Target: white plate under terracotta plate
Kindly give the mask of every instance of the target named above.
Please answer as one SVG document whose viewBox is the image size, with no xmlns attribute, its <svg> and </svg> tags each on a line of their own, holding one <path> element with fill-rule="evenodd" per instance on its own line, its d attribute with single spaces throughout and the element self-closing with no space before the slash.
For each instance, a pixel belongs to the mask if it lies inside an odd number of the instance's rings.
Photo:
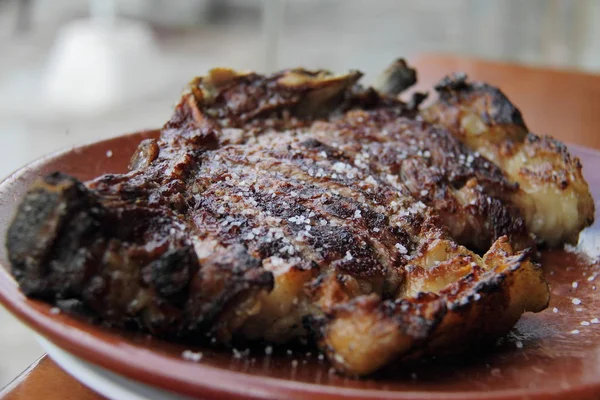
<svg viewBox="0 0 600 400">
<path fill-rule="evenodd" d="M 543 254 L 542 260 L 552 291 L 551 307 L 542 313 L 525 315 L 505 340 L 486 355 L 466 360 L 448 360 L 402 367 L 379 376 L 361 380 L 349 379 L 329 373 L 329 365 L 314 355 L 275 353 L 269 356 L 259 350 L 247 357 L 237 358 L 228 352 L 209 348 L 191 349 L 205 354 L 199 363 L 183 360 L 181 355 L 185 347 L 139 334 L 103 329 L 62 313 L 54 316 L 47 304 L 24 297 L 9 273 L 5 250 L 5 231 L 24 192 L 36 177 L 59 169 L 85 181 L 100 174 L 125 172 L 129 158 L 142 138 L 156 136 L 158 132 L 144 132 L 97 143 L 46 157 L 16 172 L 0 185 L 0 265 L 0 301 L 12 312 L 50 342 L 49 351 L 63 367 L 95 389 L 102 392 L 102 386 L 111 385 L 112 390 L 124 390 L 122 382 L 134 381 L 179 394 L 207 399 L 249 398 L 264 399 L 294 398 L 329 399 L 341 396 L 356 399 L 555 399 L 563 398 L 588 399 L 600 397 L 600 324 L 588 323 L 600 317 L 600 280 L 598 263 L 574 252 L 550 251 Z M 581 158 L 586 176 L 595 199 L 600 199 L 600 153 L 572 145 L 571 152 Z M 584 231 L 581 242 L 591 254 L 599 254 L 599 223 Z M 97 386 L 89 380 L 91 375 L 97 379 L 100 370 L 102 377 Z M 581 299 L 581 305 L 572 304 L 573 298 Z M 81 375 L 80 367 L 92 373 Z M 573 288 L 572 282 L 578 282 L 577 288 Z"/>
</svg>

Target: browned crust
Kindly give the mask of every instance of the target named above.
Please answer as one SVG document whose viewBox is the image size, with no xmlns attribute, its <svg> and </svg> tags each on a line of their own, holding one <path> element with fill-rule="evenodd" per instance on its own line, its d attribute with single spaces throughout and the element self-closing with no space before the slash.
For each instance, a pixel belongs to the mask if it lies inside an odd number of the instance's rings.
<svg viewBox="0 0 600 400">
<path fill-rule="evenodd" d="M 417 116 L 415 106 L 358 86 L 359 72 L 336 76 L 324 71 L 288 70 L 269 76 L 219 69 L 193 81 L 158 140 L 143 141 L 133 157 L 127 174 L 101 176 L 85 185 L 60 174 L 37 183 L 27 195 L 9 232 L 9 251 L 15 276 L 29 295 L 40 296 L 57 303 L 66 297 L 80 302 L 108 324 L 148 331 L 159 336 L 179 339 L 209 335 L 224 344 L 240 339 L 283 341 L 313 334 L 336 368 L 352 375 L 366 375 L 395 360 L 462 349 L 466 343 L 477 343 L 507 332 L 524 311 L 539 311 L 548 305 L 548 288 L 539 267 L 531 262 L 526 248 L 532 244 L 518 209 L 509 200 L 517 188 L 499 167 L 476 154 L 447 128 L 433 125 Z M 74 271 L 84 276 L 66 291 L 40 283 L 55 276 L 57 281 Z M 69 234 L 63 228 L 79 221 L 78 212 L 93 222 L 94 230 Z M 74 264 L 81 249 L 86 263 Z M 73 247 L 62 244 L 74 235 Z M 497 119 L 509 112 L 500 110 Z"/>
</svg>

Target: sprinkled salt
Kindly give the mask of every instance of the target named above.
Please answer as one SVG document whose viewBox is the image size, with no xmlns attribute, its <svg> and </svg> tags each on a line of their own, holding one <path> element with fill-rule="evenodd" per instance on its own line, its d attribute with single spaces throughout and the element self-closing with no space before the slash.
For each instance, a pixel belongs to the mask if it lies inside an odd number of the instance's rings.
<svg viewBox="0 0 600 400">
<path fill-rule="evenodd" d="M 271 355 L 273 351 L 273 347 L 271 346 L 266 346 L 264 351 L 265 351 L 266 356 L 267 355 Z"/>
<path fill-rule="evenodd" d="M 365 178 L 365 182 L 371 185 L 376 186 L 377 186 L 377 182 L 370 174 L 369 176 L 366 180 Z"/>
<path fill-rule="evenodd" d="M 346 168 L 346 164 L 345 164 L 341 162 L 336 162 L 333 166 L 332 168 L 337 172 L 340 173 L 344 172 L 345 168 Z"/>
<path fill-rule="evenodd" d="M 421 190 L 420 194 L 422 195 L 420 196 L 425 196 L 430 192 L 427 190 Z"/>
<path fill-rule="evenodd" d="M 319 362 L 320 361 L 324 360 L 324 356 L 323 354 L 319 354 L 317 358 L 318 358 Z"/>
<path fill-rule="evenodd" d="M 473 296 L 474 301 L 477 301 L 481 299 L 481 295 L 479 293 L 475 293 Z"/>
<path fill-rule="evenodd" d="M 586 321 L 582 321 L 581 320 L 580 325 L 585 326 L 589 326 L 590 324 L 590 322 Z"/>
<path fill-rule="evenodd" d="M 580 333 L 580 331 L 576 329 L 575 329 L 571 331 L 570 332 L 570 333 L 576 335 Z"/>
<path fill-rule="evenodd" d="M 356 219 L 361 218 L 362 216 L 361 210 L 355 210 L 353 218 Z"/>
<path fill-rule="evenodd" d="M 522 349 L 524 347 L 522 342 L 521 341 L 517 341 L 516 340 L 515 345 L 518 349 Z"/>
<path fill-rule="evenodd" d="M 298 361 L 296 360 L 292 360 L 291 364 L 293 368 L 296 368 L 298 365 Z"/>
<path fill-rule="evenodd" d="M 190 350 L 184 350 L 182 353 L 182 358 L 189 361 L 198 362 L 202 359 L 203 355 L 201 352 L 194 352 Z"/>
<path fill-rule="evenodd" d="M 348 261 L 353 260 L 353 257 L 351 253 L 349 252 L 351 251 L 347 251 L 345 255 L 344 260 Z"/>
<path fill-rule="evenodd" d="M 556 307 L 555 307 L 552 309 L 553 313 L 558 313 L 559 311 L 560 310 Z"/>
<path fill-rule="evenodd" d="M 311 223 L 310 219 L 303 216 L 304 215 L 298 215 L 300 216 L 295 216 L 288 218 L 288 221 L 291 222 L 295 223 L 299 225 L 304 224 L 309 224 Z"/>
<path fill-rule="evenodd" d="M 327 158 L 327 153 L 325 151 L 321 151 L 319 154 L 321 157 L 326 158 Z"/>
<path fill-rule="evenodd" d="M 594 318 L 589 321 L 593 324 L 597 324 L 600 323 L 600 320 L 598 318 Z"/>
<path fill-rule="evenodd" d="M 580 305 L 582 302 L 581 300 L 577 298 L 573 298 L 572 300 L 572 304 L 576 305 Z"/>
<path fill-rule="evenodd" d="M 395 247 L 401 254 L 407 254 L 408 252 L 408 251 L 405 246 L 404 247 L 401 243 L 397 243 L 396 242 Z"/>
<path fill-rule="evenodd" d="M 53 307 L 49 310 L 50 314 L 51 314 L 55 315 L 60 313 L 62 311 L 57 307 Z"/>
<path fill-rule="evenodd" d="M 242 353 L 236 349 L 234 348 L 233 350 L 232 348 L 233 356 L 235 359 L 239 359 L 242 358 Z"/>
<path fill-rule="evenodd" d="M 573 283 L 572 281 L 572 288 L 576 289 L 578 286 L 578 282 L 574 281 Z"/>
<path fill-rule="evenodd" d="M 107 158 L 111 158 L 113 155 L 113 154 L 112 150 L 107 150 L 106 152 L 106 156 Z"/>
<path fill-rule="evenodd" d="M 376 227 L 372 229 L 374 230 L 372 231 L 376 232 L 380 232 L 380 229 Z"/>
</svg>

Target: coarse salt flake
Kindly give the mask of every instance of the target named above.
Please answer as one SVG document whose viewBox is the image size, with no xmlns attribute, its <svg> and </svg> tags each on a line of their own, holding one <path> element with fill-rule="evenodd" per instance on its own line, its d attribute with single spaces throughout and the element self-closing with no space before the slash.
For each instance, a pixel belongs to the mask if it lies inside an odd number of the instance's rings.
<svg viewBox="0 0 600 400">
<path fill-rule="evenodd" d="M 397 243 L 396 242 L 395 247 L 401 254 L 407 254 L 408 252 L 407 248 L 403 245 L 401 243 Z"/>
<path fill-rule="evenodd" d="M 184 350 L 182 353 L 182 358 L 189 361 L 198 362 L 202 359 L 203 355 L 201 352 L 194 352 L 190 350 Z"/>
<path fill-rule="evenodd" d="M 377 186 L 377 182 L 370 174 L 366 180 L 365 178 L 365 182 L 371 185 L 376 186 Z"/>
</svg>

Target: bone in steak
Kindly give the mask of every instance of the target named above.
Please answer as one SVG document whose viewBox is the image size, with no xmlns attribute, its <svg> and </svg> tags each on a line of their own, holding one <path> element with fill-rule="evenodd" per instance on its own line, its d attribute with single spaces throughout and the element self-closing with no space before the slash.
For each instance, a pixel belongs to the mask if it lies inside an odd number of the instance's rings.
<svg viewBox="0 0 600 400">
<path fill-rule="evenodd" d="M 144 140 L 132 158 L 130 172 L 120 175 L 105 175 L 84 184 L 59 172 L 41 179 L 28 191 L 8 231 L 7 244 L 13 273 L 25 294 L 67 307 L 88 311 L 105 324 L 146 331 L 173 340 L 210 336 L 220 343 L 263 340 L 276 343 L 309 338 L 326 354 L 337 369 L 351 375 L 366 375 L 393 361 L 421 355 L 462 352 L 488 342 L 509 331 L 524 311 L 540 311 L 547 306 L 549 292 L 540 267 L 530 260 L 531 248 L 546 241 L 553 245 L 572 239 L 593 219 L 593 204 L 578 161 L 561 148 L 539 156 L 571 180 L 561 187 L 557 180 L 535 181 L 556 201 L 562 190 L 580 193 L 574 205 L 579 214 L 556 234 L 543 228 L 544 209 L 532 209 L 530 181 L 539 175 L 518 175 L 495 151 L 511 140 L 525 148 L 536 140 L 494 135 L 488 132 L 526 130 L 520 114 L 497 89 L 469 83 L 456 77 L 444 81 L 439 102 L 424 110 L 418 108 L 424 96 L 417 94 L 408 105 L 395 96 L 414 82 L 415 73 L 399 60 L 379 81 L 380 91 L 358 85 L 359 72 L 336 76 L 323 71 L 289 70 L 268 76 L 217 69 L 193 81 L 157 140 Z M 471 140 L 460 121 L 467 114 L 482 137 Z M 497 108 L 507 111 L 503 125 L 496 124 Z M 471 95 L 470 101 L 460 101 L 465 93 Z M 495 102 L 472 101 L 492 97 Z"/>
</svg>

